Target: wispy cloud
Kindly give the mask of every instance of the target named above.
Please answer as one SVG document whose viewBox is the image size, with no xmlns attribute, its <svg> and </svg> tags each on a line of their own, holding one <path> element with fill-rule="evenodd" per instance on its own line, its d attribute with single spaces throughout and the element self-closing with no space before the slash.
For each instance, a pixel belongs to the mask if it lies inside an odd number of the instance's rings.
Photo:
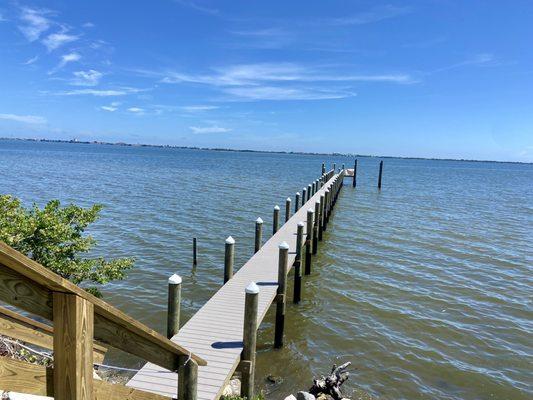
<svg viewBox="0 0 533 400">
<path fill-rule="evenodd" d="M 218 126 L 214 125 L 215 126 L 199 127 L 195 126 L 191 126 L 189 127 L 191 131 L 195 134 L 199 134 L 220 133 L 225 133 L 231 131 L 231 129 Z"/>
<path fill-rule="evenodd" d="M 109 112 L 113 112 L 117 110 L 118 110 L 118 106 L 122 105 L 121 104 L 120 102 L 113 102 L 109 105 L 105 106 L 101 106 L 100 108 L 105 111 Z"/>
<path fill-rule="evenodd" d="M 175 0 L 175 2 L 181 5 L 195 10 L 204 13 L 214 15 L 219 14 L 219 10 L 211 7 L 205 6 L 199 1 L 185 0 Z"/>
<path fill-rule="evenodd" d="M 65 30 L 60 32 L 53 33 L 47 36 L 42 42 L 44 44 L 48 51 L 52 51 L 68 43 L 78 40 L 78 36 L 70 34 Z"/>
<path fill-rule="evenodd" d="M 322 20 L 322 23 L 336 26 L 351 25 L 363 25 L 377 22 L 393 18 L 410 13 L 412 11 L 410 7 L 401 7 L 392 5 L 388 5 L 376 6 L 370 10 L 347 16 L 335 18 L 330 18 Z"/>
<path fill-rule="evenodd" d="M 68 53 L 61 56 L 60 61 L 53 69 L 48 72 L 49 76 L 50 75 L 55 73 L 70 63 L 79 61 L 81 59 L 81 55 L 79 53 L 73 52 L 72 53 Z"/>
<path fill-rule="evenodd" d="M 126 88 L 110 89 L 80 89 L 64 91 L 55 93 L 57 95 L 64 96 L 85 95 L 89 95 L 99 97 L 104 97 L 123 96 L 127 95 L 142 92 L 147 90 L 145 89 L 136 89 L 138 88 L 124 87 Z"/>
<path fill-rule="evenodd" d="M 225 93 L 229 94 L 241 99 L 254 100 L 314 100 L 337 99 L 355 96 L 355 93 L 347 91 L 337 90 L 329 90 L 317 88 L 288 88 L 268 86 L 251 86 L 249 87 L 235 87 L 223 89 Z"/>
<path fill-rule="evenodd" d="M 188 112 L 194 113 L 196 112 L 200 112 L 218 109 L 219 108 L 218 106 L 206 105 L 193 105 L 189 106 L 185 106 L 181 107 L 181 110 Z"/>
<path fill-rule="evenodd" d="M 76 71 L 72 73 L 75 77 L 71 82 L 72 85 L 81 86 L 96 86 L 99 82 L 103 75 L 102 73 L 96 70 L 91 69 L 86 71 Z"/>
<path fill-rule="evenodd" d="M 5 114 L 1 113 L 0 116 L 0 120 L 6 120 L 24 123 L 29 124 L 35 124 L 40 125 L 45 124 L 48 122 L 47 121 L 44 117 L 31 115 L 23 115 L 9 114 Z"/>
<path fill-rule="evenodd" d="M 127 109 L 127 111 L 136 114 L 144 114 L 145 110 L 143 108 L 137 107 L 131 107 Z"/>
<path fill-rule="evenodd" d="M 26 65 L 30 65 L 36 62 L 39 58 L 39 56 L 35 56 L 27 60 L 23 63 L 21 64 Z"/>
<path fill-rule="evenodd" d="M 50 11 L 46 10 L 26 7 L 21 8 L 20 21 L 21 19 L 22 23 L 18 28 L 27 39 L 32 42 L 40 38 L 41 35 L 49 29 L 51 25 L 51 20 L 47 17 L 50 15 Z"/>
<path fill-rule="evenodd" d="M 432 72 L 441 72 L 463 67 L 468 66 L 494 66 L 499 65 L 499 63 L 493 54 L 489 53 L 479 53 L 473 55 L 462 61 L 445 66 L 437 69 Z"/>
</svg>

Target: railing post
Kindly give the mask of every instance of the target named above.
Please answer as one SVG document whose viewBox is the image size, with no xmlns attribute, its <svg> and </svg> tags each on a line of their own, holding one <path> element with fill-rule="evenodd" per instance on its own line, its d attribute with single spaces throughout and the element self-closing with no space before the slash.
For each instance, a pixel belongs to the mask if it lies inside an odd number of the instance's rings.
<svg viewBox="0 0 533 400">
<path fill-rule="evenodd" d="M 224 284 L 228 282 L 233 276 L 234 256 L 234 249 L 235 241 L 230 235 L 225 242 L 225 251 L 224 274 Z"/>
<path fill-rule="evenodd" d="M 187 356 L 180 356 L 178 359 L 179 364 L 178 371 L 178 400 L 197 400 L 198 371 L 198 366 L 195 361 L 191 359 Z"/>
<path fill-rule="evenodd" d="M 274 208 L 273 215 L 273 235 L 278 231 L 279 227 L 279 216 L 280 208 L 277 204 Z"/>
<path fill-rule="evenodd" d="M 295 304 L 299 303 L 301 299 L 302 277 L 302 258 L 303 238 L 304 226 L 305 226 L 303 222 L 299 222 L 297 226 L 296 256 L 294 264 L 294 279 L 293 302 Z"/>
<path fill-rule="evenodd" d="M 254 253 L 256 253 L 261 248 L 262 244 L 262 234 L 263 220 L 259 217 L 258 217 L 255 222 L 255 249 Z"/>
<path fill-rule="evenodd" d="M 284 325 L 285 320 L 286 298 L 286 285 L 288 266 L 288 256 L 289 246 L 286 242 L 282 242 L 279 246 L 278 280 L 278 286 L 276 300 L 277 305 L 276 309 L 275 332 L 274 348 L 280 348 L 283 346 Z"/>
<path fill-rule="evenodd" d="M 318 249 L 318 227 L 320 216 L 320 200 L 316 200 L 314 214 L 315 215 L 313 227 L 312 249 L 312 254 L 316 256 Z"/>
<path fill-rule="evenodd" d="M 252 281 L 245 289 L 245 305 L 244 314 L 243 337 L 243 343 L 242 360 L 243 368 L 241 369 L 242 379 L 241 395 L 245 398 L 250 399 L 254 398 L 254 381 L 256 357 L 257 320 L 258 310 L 259 287 Z"/>
<path fill-rule="evenodd" d="M 300 193 L 298 192 L 296 192 L 295 197 L 295 201 L 294 212 L 295 214 L 298 210 L 300 206 Z"/>
<path fill-rule="evenodd" d="M 285 222 L 287 222 L 288 221 L 290 217 L 291 207 L 291 199 L 289 196 L 286 200 L 285 209 Z"/>
<path fill-rule="evenodd" d="M 321 192 L 320 199 L 320 217 L 318 223 L 318 236 L 319 242 L 323 240 L 324 220 L 324 212 L 325 194 Z"/>
<path fill-rule="evenodd" d="M 54 361 L 53 379 L 54 383 L 54 400 L 92 400 L 94 395 L 93 390 L 93 355 L 94 307 L 91 302 L 74 294 L 53 292 L 53 318 L 54 332 L 53 339 Z"/>
<path fill-rule="evenodd" d="M 313 222 L 313 217 L 314 211 L 310 207 L 307 211 L 306 232 L 306 246 L 305 244 L 306 249 L 305 266 L 305 275 L 311 275 L 311 260 L 312 246 Z"/>
<path fill-rule="evenodd" d="M 380 161 L 379 169 L 378 184 L 378 189 L 381 189 L 382 185 L 382 181 L 383 165 L 383 161 Z"/>
<path fill-rule="evenodd" d="M 179 331 L 180 323 L 180 314 L 181 292 L 182 279 L 178 274 L 173 274 L 168 280 L 168 296 L 167 319 L 167 338 L 171 338 L 176 335 Z"/>
<path fill-rule="evenodd" d="M 352 185 L 354 187 L 356 187 L 357 181 L 357 165 L 358 161 L 359 160 L 355 159 L 354 166 L 353 178 Z"/>
</svg>

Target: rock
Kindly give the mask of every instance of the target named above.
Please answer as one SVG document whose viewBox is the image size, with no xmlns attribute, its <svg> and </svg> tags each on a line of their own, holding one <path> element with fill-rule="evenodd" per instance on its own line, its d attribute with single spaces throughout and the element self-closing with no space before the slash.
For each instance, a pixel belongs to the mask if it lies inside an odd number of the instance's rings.
<svg viewBox="0 0 533 400">
<path fill-rule="evenodd" d="M 292 395 L 287 396 L 284 400 L 297 400 L 295 396 L 291 394 Z"/>
<path fill-rule="evenodd" d="M 270 374 L 266 377 L 267 382 L 271 383 L 272 384 L 279 384 L 283 382 L 283 380 L 281 377 Z"/>
<path fill-rule="evenodd" d="M 224 389 L 222 393 L 222 397 L 225 397 L 240 396 L 241 390 L 241 383 L 239 379 L 231 379 Z"/>
<path fill-rule="evenodd" d="M 296 397 L 297 399 L 298 400 L 316 400 L 315 396 L 307 392 L 301 391 L 299 392 L 298 392 Z"/>
</svg>

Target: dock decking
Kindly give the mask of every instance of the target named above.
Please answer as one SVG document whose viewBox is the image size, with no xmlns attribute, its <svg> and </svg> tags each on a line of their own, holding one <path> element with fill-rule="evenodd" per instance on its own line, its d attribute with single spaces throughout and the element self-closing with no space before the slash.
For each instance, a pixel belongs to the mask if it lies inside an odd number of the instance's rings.
<svg viewBox="0 0 533 400">
<path fill-rule="evenodd" d="M 260 289 L 258 311 L 258 326 L 262 321 L 276 296 L 278 273 L 278 245 L 284 241 L 290 245 L 288 265 L 292 268 L 295 258 L 297 224 L 301 221 L 306 221 L 308 208 L 314 209 L 316 202 L 335 180 L 338 175 L 334 175 L 306 202 L 239 270 L 180 330 L 171 340 L 186 348 L 207 361 L 207 366 L 198 367 L 198 383 L 197 396 L 198 400 L 214 400 L 219 398 L 225 386 L 238 366 L 242 350 L 245 291 L 246 286 L 252 281 L 256 282 Z M 177 397 L 177 374 L 148 362 L 126 385 L 130 387 L 175 398 Z"/>
</svg>

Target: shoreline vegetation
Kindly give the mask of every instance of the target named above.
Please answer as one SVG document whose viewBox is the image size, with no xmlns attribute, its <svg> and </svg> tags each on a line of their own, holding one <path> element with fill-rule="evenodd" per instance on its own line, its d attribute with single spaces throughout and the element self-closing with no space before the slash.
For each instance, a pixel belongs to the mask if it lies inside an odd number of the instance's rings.
<svg viewBox="0 0 533 400">
<path fill-rule="evenodd" d="M 460 161 L 467 162 L 490 163 L 519 164 L 529 165 L 532 162 L 514 161 L 480 160 L 472 159 L 438 158 L 415 157 L 399 156 L 377 155 L 368 155 L 362 154 L 331 152 L 333 153 L 313 152 L 287 151 L 277 151 L 245 149 L 222 148 L 212 147 L 184 146 L 164 144 L 130 143 L 124 142 L 86 141 L 82 141 L 74 139 L 69 140 L 59 139 L 33 138 L 5 137 L 0 137 L 0 141 L 14 141 L 31 142 L 54 143 L 76 144 L 89 145 L 104 145 L 111 146 L 134 147 L 163 148 L 189 150 L 214 151 L 229 152 L 256 153 L 277 154 L 300 155 L 319 155 L 330 156 L 353 157 L 358 157 L 388 159 L 427 160 L 440 161 Z"/>
</svg>

